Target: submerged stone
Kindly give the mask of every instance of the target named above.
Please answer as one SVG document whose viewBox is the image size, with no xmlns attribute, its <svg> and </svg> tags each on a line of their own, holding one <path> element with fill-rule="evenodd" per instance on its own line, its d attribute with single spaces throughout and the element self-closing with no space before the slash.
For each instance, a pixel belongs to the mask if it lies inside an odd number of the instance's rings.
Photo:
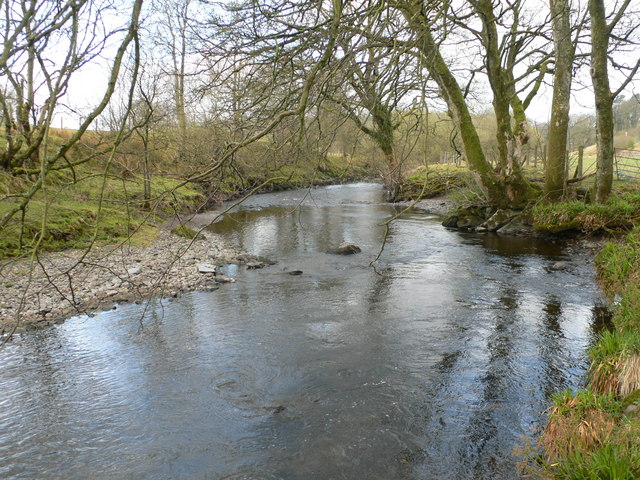
<svg viewBox="0 0 640 480">
<path fill-rule="evenodd" d="M 332 253 L 344 255 L 349 255 L 359 253 L 361 252 L 361 248 L 356 245 L 349 243 L 344 243 L 337 247 L 337 249 Z"/>
</svg>

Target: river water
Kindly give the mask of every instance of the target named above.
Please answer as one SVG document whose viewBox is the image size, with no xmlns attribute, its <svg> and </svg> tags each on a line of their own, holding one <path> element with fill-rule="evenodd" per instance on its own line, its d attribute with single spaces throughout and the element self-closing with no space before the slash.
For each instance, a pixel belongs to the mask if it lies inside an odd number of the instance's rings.
<svg viewBox="0 0 640 480">
<path fill-rule="evenodd" d="M 212 227 L 242 249 L 274 259 L 278 264 L 258 271 L 229 265 L 225 271 L 238 280 L 213 292 L 196 292 L 146 305 L 127 304 L 92 317 L 76 317 L 59 326 L 18 337 L 0 351 L 0 478 L 70 479 L 517 479 L 515 450 L 543 426 L 550 393 L 579 385 L 586 366 L 585 352 L 604 316 L 589 257 L 569 247 L 534 240 L 462 233 L 442 228 L 439 218 L 412 210 L 391 223 L 385 247 L 373 269 L 369 264 L 378 255 L 386 229 L 380 224 L 398 212 L 398 208 L 382 203 L 381 187 L 369 183 L 256 196 Z M 329 252 L 342 242 L 352 242 L 363 248 L 360 254 L 342 257 Z M 559 260 L 570 261 L 574 270 L 556 271 L 549 267 Z"/>
</svg>

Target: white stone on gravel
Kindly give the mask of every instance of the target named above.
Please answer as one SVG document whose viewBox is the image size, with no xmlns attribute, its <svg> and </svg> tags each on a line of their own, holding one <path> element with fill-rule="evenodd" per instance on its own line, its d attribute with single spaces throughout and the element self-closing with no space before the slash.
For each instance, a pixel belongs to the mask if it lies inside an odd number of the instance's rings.
<svg viewBox="0 0 640 480">
<path fill-rule="evenodd" d="M 0 333 L 13 331 L 16 326 L 18 331 L 30 326 L 53 324 L 55 320 L 99 308 L 110 308 L 115 298 L 119 301 L 128 301 L 187 290 L 211 290 L 216 283 L 214 275 L 202 275 L 197 267 L 201 264 L 234 262 L 239 253 L 221 242 L 220 238 L 209 232 L 202 234 L 202 239 L 196 242 L 162 231 L 151 247 L 133 247 L 128 245 L 95 247 L 84 257 L 84 251 L 74 250 L 45 254 L 39 258 L 39 263 L 25 260 L 6 260 L 0 264 L 0 284 L 12 288 L 0 288 Z M 21 314 L 16 318 L 19 309 Z"/>
<path fill-rule="evenodd" d="M 216 271 L 216 267 L 212 265 L 204 263 L 200 263 L 197 268 L 199 273 L 215 273 Z"/>
</svg>

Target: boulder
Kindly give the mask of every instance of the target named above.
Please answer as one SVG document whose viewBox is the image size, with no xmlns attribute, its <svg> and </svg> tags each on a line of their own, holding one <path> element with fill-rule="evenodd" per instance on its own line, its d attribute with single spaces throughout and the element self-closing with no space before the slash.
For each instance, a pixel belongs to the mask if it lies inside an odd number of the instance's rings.
<svg viewBox="0 0 640 480">
<path fill-rule="evenodd" d="M 356 245 L 349 243 L 345 243 L 340 245 L 339 245 L 335 251 L 332 253 L 343 255 L 349 255 L 359 253 L 361 252 L 361 248 Z"/>
<path fill-rule="evenodd" d="M 520 216 L 516 216 L 516 217 L 512 219 L 506 224 L 498 229 L 497 233 L 501 235 L 524 236 L 533 236 L 535 232 L 532 227 L 525 222 Z"/>
<path fill-rule="evenodd" d="M 458 217 L 455 226 L 460 229 L 469 230 L 473 230 L 484 222 L 484 218 L 474 215 L 466 215 Z"/>
<path fill-rule="evenodd" d="M 459 215 L 454 214 L 449 216 L 442 222 L 443 227 L 453 228 L 457 228 L 458 216 Z"/>
</svg>

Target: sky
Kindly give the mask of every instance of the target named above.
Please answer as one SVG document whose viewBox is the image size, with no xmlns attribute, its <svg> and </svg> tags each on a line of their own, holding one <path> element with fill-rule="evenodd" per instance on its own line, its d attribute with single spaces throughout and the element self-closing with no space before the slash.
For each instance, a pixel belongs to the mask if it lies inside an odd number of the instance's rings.
<svg viewBox="0 0 640 480">
<path fill-rule="evenodd" d="M 99 101 L 103 94 L 111 65 L 109 52 L 116 52 L 113 44 L 102 55 L 75 74 L 70 83 L 69 94 L 60 102 L 68 107 L 60 109 L 54 121 L 54 126 L 59 127 L 76 128 L 81 116 L 80 112 L 86 112 Z M 591 89 L 591 82 L 586 69 L 582 69 L 574 80 L 574 90 L 572 95 L 571 114 L 578 115 L 592 113 L 594 109 L 593 96 Z M 537 123 L 548 123 L 552 96 L 551 87 L 546 83 L 527 111 L 528 118 Z M 636 81 L 636 85 L 631 85 L 625 94 L 627 98 L 634 92 L 634 88 L 640 92 L 640 83 Z M 626 55 L 621 61 L 633 62 L 632 53 L 640 55 L 640 48 L 636 47 L 636 51 Z M 488 90 L 481 95 L 485 100 L 486 106 L 490 108 L 491 96 Z M 617 83 L 614 77 L 612 81 L 612 88 Z M 552 81 L 548 77 L 547 82 Z"/>
</svg>

